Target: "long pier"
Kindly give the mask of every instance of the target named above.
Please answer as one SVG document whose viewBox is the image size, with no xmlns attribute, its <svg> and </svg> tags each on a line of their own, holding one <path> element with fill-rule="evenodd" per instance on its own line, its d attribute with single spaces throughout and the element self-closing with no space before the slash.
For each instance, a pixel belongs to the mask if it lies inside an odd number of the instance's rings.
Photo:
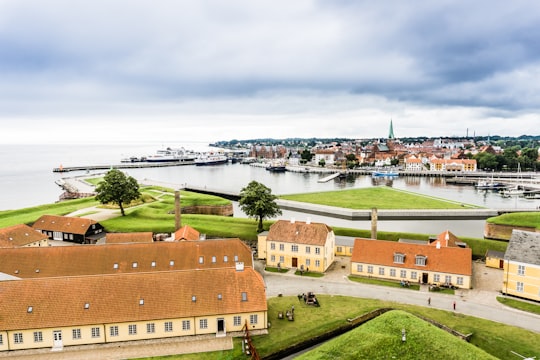
<svg viewBox="0 0 540 360">
<path fill-rule="evenodd" d="M 53 168 L 53 172 L 58 173 L 77 171 L 107 170 L 114 168 L 115 169 L 123 169 L 146 168 L 169 167 L 173 166 L 190 165 L 194 164 L 194 161 L 177 161 L 173 162 L 142 162 L 126 163 L 103 165 L 86 165 L 66 167 L 61 166 L 56 168 Z"/>
</svg>

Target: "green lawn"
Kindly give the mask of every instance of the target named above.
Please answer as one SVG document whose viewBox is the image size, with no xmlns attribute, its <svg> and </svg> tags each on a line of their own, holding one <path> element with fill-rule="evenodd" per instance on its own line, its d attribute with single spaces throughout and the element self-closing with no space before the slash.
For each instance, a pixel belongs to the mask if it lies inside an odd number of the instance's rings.
<svg viewBox="0 0 540 360">
<path fill-rule="evenodd" d="M 524 212 L 522 213 L 511 213 L 505 214 L 495 217 L 490 218 L 486 220 L 489 224 L 490 223 L 501 225 L 519 226 L 526 227 L 533 227 L 540 230 L 540 212 Z"/>
<path fill-rule="evenodd" d="M 301 194 L 282 195 L 278 197 L 287 200 L 330 206 L 361 210 L 368 210 L 373 208 L 382 209 L 452 209 L 477 208 L 477 206 L 465 204 L 444 199 L 432 197 L 387 187 L 375 187 L 369 188 L 343 190 L 324 192 L 317 192 Z"/>
<path fill-rule="evenodd" d="M 309 360 L 330 359 L 334 360 L 349 359 L 402 359 L 406 360 L 437 359 L 461 360 L 476 359 L 498 359 L 478 348 L 454 336 L 443 330 L 404 311 L 395 310 L 383 314 L 358 328 L 325 343 L 319 347 L 295 358 L 299 360 Z M 405 342 L 402 337 L 404 330 L 405 334 Z"/>
<path fill-rule="evenodd" d="M 287 348 L 345 325 L 348 319 L 352 319 L 380 308 L 392 308 L 409 312 L 403 319 L 391 320 L 399 323 L 386 325 L 376 324 L 368 326 L 369 322 L 358 328 L 363 335 L 348 343 L 348 347 L 352 348 L 369 346 L 370 340 L 377 341 L 396 337 L 400 340 L 401 329 L 408 324 L 413 324 L 410 314 L 434 320 L 464 334 L 473 334 L 470 341 L 473 346 L 501 359 L 513 359 L 514 355 L 509 352 L 513 351 L 530 356 L 540 356 L 540 334 L 514 327 L 452 312 L 426 307 L 414 306 L 379 300 L 327 295 L 318 295 L 321 306 L 315 307 L 303 304 L 296 296 L 276 297 L 268 299 L 268 320 L 271 324 L 268 335 L 254 336 L 252 341 L 261 357 L 267 356 L 278 350 Z M 487 358 L 483 353 L 474 351 L 461 340 L 456 343 L 441 335 L 439 329 L 423 323 L 416 323 L 417 319 L 413 319 L 424 334 L 420 335 L 413 329 L 408 330 L 409 334 L 410 347 L 417 349 L 414 341 L 428 339 L 433 336 L 439 341 L 444 337 L 450 346 L 446 348 L 450 357 L 455 350 L 458 357 L 461 350 L 453 345 L 463 346 L 463 352 L 471 354 L 470 359 Z M 235 350 L 227 351 L 159 357 L 153 359 L 205 360 L 216 359 L 247 359 L 241 352 L 240 341 L 235 341 Z M 293 304 L 295 308 L 295 320 L 278 319 L 278 312 L 289 310 Z M 395 342 L 381 343 L 388 347 L 378 350 L 392 353 L 401 349 L 402 345 L 400 341 Z M 392 359 L 392 357 L 376 356 L 371 359 Z M 445 356 L 436 356 L 431 359 L 454 358 Z M 416 359 L 424 359 L 419 352 Z M 375 346 L 371 351 L 378 351 Z M 462 356 L 454 359 L 464 359 Z M 397 355 L 396 359 L 403 358 Z"/>
<path fill-rule="evenodd" d="M 390 287 L 403 288 L 413 290 L 419 290 L 420 286 L 415 283 L 410 283 L 408 287 L 403 287 L 400 282 L 397 281 L 383 280 L 375 278 L 371 278 L 351 275 L 352 276 L 348 276 L 348 279 L 355 282 L 367 284 L 386 286 Z"/>
<path fill-rule="evenodd" d="M 540 315 L 540 304 L 538 304 L 530 302 L 512 298 L 499 296 L 498 298 L 497 296 L 497 301 L 507 306 L 518 309 L 524 311 Z"/>
</svg>

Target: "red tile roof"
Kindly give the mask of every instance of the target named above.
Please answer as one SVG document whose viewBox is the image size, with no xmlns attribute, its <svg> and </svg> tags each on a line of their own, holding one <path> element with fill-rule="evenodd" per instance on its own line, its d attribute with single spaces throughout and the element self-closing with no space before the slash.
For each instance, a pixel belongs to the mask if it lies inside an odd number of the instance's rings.
<svg viewBox="0 0 540 360">
<path fill-rule="evenodd" d="M 186 225 L 177 230 L 174 234 L 174 240 L 180 241 L 181 240 L 199 240 L 200 236 L 200 232 L 191 227 L 187 225 Z"/>
<path fill-rule="evenodd" d="M 220 269 L 113 275 L 16 280 L 2 282 L 0 294 L 0 330 L 15 330 L 112 323 L 144 321 L 199 316 L 206 316 L 267 311 L 265 288 L 262 277 L 253 268 L 245 268 L 242 272 L 231 269 Z M 247 301 L 242 301 L 241 292 L 247 292 Z M 222 300 L 218 299 L 218 294 L 222 294 Z M 196 302 L 192 301 L 192 296 L 196 296 Z M 144 300 L 144 304 L 140 305 L 140 299 Z M 27 311 L 31 305 L 32 311 Z M 85 310 L 85 303 L 89 304 Z"/>
<path fill-rule="evenodd" d="M 33 247 L 6 249 L 0 249 L 0 272 L 23 278 L 37 278 L 61 276 L 71 276 L 144 272 L 157 272 L 162 271 L 235 267 L 234 257 L 238 255 L 238 261 L 243 262 L 246 267 L 253 267 L 251 249 L 239 239 L 222 239 L 220 240 L 208 240 L 193 242 L 167 242 L 91 245 L 53 246 L 44 248 Z M 198 262 L 201 255 L 204 260 L 202 264 Z M 227 262 L 223 261 L 226 255 Z"/>
<path fill-rule="evenodd" d="M 296 221 L 278 220 L 271 226 L 267 237 L 267 241 L 274 241 L 300 244 L 324 246 L 328 237 L 329 233 L 334 232 L 327 224 L 307 222 Z"/>
<path fill-rule="evenodd" d="M 420 271 L 432 271 L 470 276 L 472 275 L 472 252 L 471 248 L 445 247 L 438 248 L 434 246 L 419 244 L 367 239 L 356 239 L 352 253 L 351 262 L 386 266 L 391 267 L 413 269 Z M 415 265 L 415 255 L 422 255 L 427 257 L 427 261 L 425 266 Z M 394 263 L 394 253 L 405 254 L 404 264 Z"/>
<path fill-rule="evenodd" d="M 43 215 L 33 224 L 33 228 L 39 230 L 59 231 L 59 232 L 76 234 L 85 235 L 92 224 L 97 224 L 96 221 L 89 219 L 77 217 L 58 216 L 52 215 Z"/>
<path fill-rule="evenodd" d="M 24 246 L 32 243 L 37 242 L 48 239 L 47 235 L 41 233 L 37 231 L 31 227 L 27 225 L 22 224 L 20 225 L 16 225 L 0 229 L 0 248 L 10 248 Z"/>
<path fill-rule="evenodd" d="M 135 232 L 133 233 L 107 233 L 106 238 L 106 244 L 125 243 L 149 243 L 153 242 L 153 232 Z"/>
</svg>

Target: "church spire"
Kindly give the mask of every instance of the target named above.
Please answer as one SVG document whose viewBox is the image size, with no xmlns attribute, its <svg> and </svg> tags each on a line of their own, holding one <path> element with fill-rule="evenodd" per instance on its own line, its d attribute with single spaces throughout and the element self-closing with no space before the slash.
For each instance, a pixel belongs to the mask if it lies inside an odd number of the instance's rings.
<svg viewBox="0 0 540 360">
<path fill-rule="evenodd" d="M 389 131 L 388 139 L 393 139 L 395 138 L 393 130 L 393 124 L 392 119 L 391 119 Z"/>
</svg>

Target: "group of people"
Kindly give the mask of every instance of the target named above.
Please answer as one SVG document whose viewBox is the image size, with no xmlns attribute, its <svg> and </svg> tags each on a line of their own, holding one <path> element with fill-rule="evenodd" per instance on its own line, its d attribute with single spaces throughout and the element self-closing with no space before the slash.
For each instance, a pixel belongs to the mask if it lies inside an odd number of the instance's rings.
<svg viewBox="0 0 540 360">
<path fill-rule="evenodd" d="M 408 287 L 410 286 L 410 282 L 407 280 L 403 280 L 403 278 L 400 282 L 400 285 L 403 287 Z"/>
<path fill-rule="evenodd" d="M 453 301 L 452 305 L 453 307 L 454 312 L 456 309 L 456 301 Z M 429 306 L 430 304 L 431 306 L 431 297 L 429 297 L 427 301 Z"/>
</svg>

